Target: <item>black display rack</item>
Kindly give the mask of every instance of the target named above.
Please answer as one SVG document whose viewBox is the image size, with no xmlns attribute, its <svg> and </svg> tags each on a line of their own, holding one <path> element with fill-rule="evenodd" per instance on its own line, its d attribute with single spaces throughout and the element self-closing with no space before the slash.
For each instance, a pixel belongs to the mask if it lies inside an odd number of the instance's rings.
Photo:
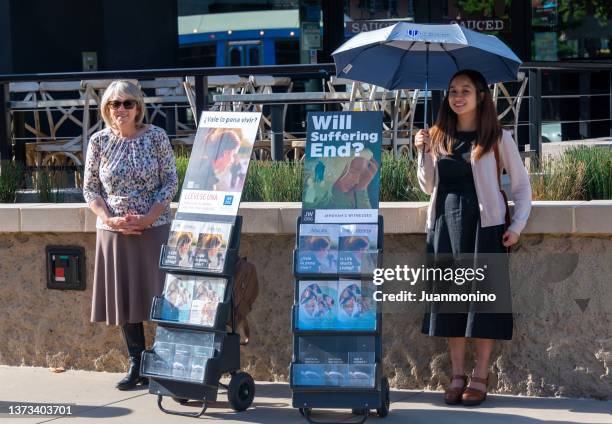
<svg viewBox="0 0 612 424">
<path fill-rule="evenodd" d="M 218 306 L 213 326 L 206 326 L 186 323 L 164 319 L 160 313 L 165 301 L 162 297 L 154 297 L 151 312 L 151 320 L 158 324 L 157 343 L 162 335 L 188 341 L 196 348 L 206 352 L 209 357 L 202 366 L 202 372 L 196 379 L 191 375 L 169 375 L 159 372 L 159 369 L 148 365 L 154 362 L 162 360 L 163 352 L 157 352 L 153 349 L 144 351 L 140 374 L 149 378 L 149 393 L 158 395 L 158 408 L 168 414 L 195 417 L 203 416 L 210 402 L 216 402 L 219 387 L 226 389 L 230 406 L 236 411 L 246 410 L 253 402 L 255 391 L 254 379 L 247 373 L 240 371 L 240 336 L 235 331 L 233 294 L 234 274 L 240 243 L 242 216 L 236 216 L 226 254 L 224 269 L 219 272 L 212 272 L 203 269 L 183 268 L 163 265 L 164 251 L 167 246 L 162 246 L 159 268 L 171 274 L 222 278 L 226 280 L 224 299 Z M 202 408 L 197 412 L 185 412 L 170 410 L 164 407 L 162 403 L 164 397 L 169 397 L 181 404 L 185 404 L 191 400 L 202 402 Z M 230 381 L 227 386 L 218 381 L 225 374 L 230 374 Z M 226 324 L 231 316 L 231 328 Z"/>
<path fill-rule="evenodd" d="M 374 409 L 380 418 L 388 415 L 390 406 L 390 395 L 388 379 L 383 375 L 382 364 L 382 303 L 376 303 L 375 328 L 359 329 L 345 329 L 331 328 L 311 330 L 300 329 L 298 323 L 298 313 L 300 297 L 299 281 L 329 281 L 346 279 L 372 283 L 373 271 L 359 274 L 347 272 L 327 273 L 301 273 L 297 264 L 300 235 L 301 218 L 297 218 L 297 225 L 293 267 L 295 288 L 295 301 L 292 312 L 293 352 L 290 373 L 290 386 L 292 390 L 292 404 L 310 423 L 322 424 L 313 420 L 311 414 L 313 408 L 330 409 L 350 409 L 353 414 L 362 416 L 360 423 L 364 423 Z M 337 348 L 346 350 L 362 341 L 368 346 L 374 359 L 373 363 L 362 366 L 366 380 L 356 380 L 350 377 L 345 385 L 346 375 L 359 375 L 359 372 L 351 372 L 346 364 L 346 374 L 337 373 L 339 379 L 344 379 L 341 384 L 333 379 L 335 367 L 328 362 L 323 366 L 327 367 L 324 384 L 317 384 L 316 378 L 306 385 L 301 377 L 308 374 L 307 368 L 299 368 L 307 365 L 299 358 L 303 353 L 299 343 L 309 344 L 311 340 L 324 345 L 334 343 Z M 382 267 L 384 230 L 383 217 L 378 216 L 378 230 L 377 251 L 368 253 L 375 256 L 376 267 Z M 295 380 L 299 372 L 299 382 Z"/>
</svg>

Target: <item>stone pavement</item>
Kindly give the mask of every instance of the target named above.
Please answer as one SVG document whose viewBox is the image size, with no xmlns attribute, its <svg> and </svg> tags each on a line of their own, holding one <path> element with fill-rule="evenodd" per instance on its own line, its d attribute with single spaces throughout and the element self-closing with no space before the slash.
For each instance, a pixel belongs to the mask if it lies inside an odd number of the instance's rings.
<svg viewBox="0 0 612 424">
<path fill-rule="evenodd" d="M 254 406 L 245 412 L 235 413 L 229 407 L 224 393 L 220 393 L 218 403 L 210 407 L 204 416 L 198 420 L 165 414 L 157 409 L 157 398 L 144 389 L 122 392 L 115 389 L 114 384 L 121 378 L 122 374 L 76 371 L 55 374 L 44 368 L 0 366 L 0 423 L 28 424 L 33 423 L 85 423 L 104 420 L 111 423 L 210 423 L 269 423 L 273 424 L 306 423 L 297 410 L 291 407 L 291 391 L 286 383 L 257 382 Z M 482 406 L 469 408 L 461 406 L 451 407 L 445 405 L 439 392 L 392 390 L 390 415 L 383 419 L 373 416 L 367 422 L 386 424 L 403 423 L 450 423 L 454 424 L 481 423 L 517 423 L 612 423 L 612 401 L 599 401 L 590 399 L 544 398 L 492 395 Z M 14 417 L 7 414 L 10 405 L 43 404 L 72 404 L 72 417 Z M 315 420 L 349 423 L 359 419 L 346 411 L 329 411 L 315 410 L 313 416 Z M 182 406 L 165 397 L 164 407 L 186 411 L 197 411 L 197 404 Z"/>
</svg>

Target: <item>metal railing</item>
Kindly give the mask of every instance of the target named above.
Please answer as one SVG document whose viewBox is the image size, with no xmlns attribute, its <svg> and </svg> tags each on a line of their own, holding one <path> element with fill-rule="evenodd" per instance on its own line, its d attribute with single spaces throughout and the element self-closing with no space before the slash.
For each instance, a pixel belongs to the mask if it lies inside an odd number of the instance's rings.
<svg viewBox="0 0 612 424">
<path fill-rule="evenodd" d="M 179 108 L 193 111 L 192 115 L 196 116 L 211 107 L 209 92 L 209 81 L 212 77 L 232 75 L 243 78 L 265 75 L 277 77 L 288 77 L 292 80 L 322 80 L 321 89 L 326 92 L 325 84 L 336 73 L 333 64 L 317 64 L 313 65 L 286 65 L 243 67 L 191 68 L 36 74 L 14 74 L 0 75 L 0 160 L 13 159 L 25 163 L 25 143 L 36 138 L 35 130 L 28 136 L 25 123 L 18 112 L 31 111 L 32 99 L 16 99 L 9 91 L 9 83 L 35 82 L 48 84 L 69 81 L 87 81 L 120 79 L 132 79 L 153 81 L 165 78 L 179 78 L 183 80 L 189 76 L 192 82 L 191 93 L 185 92 L 182 98 L 153 99 L 149 102 L 152 108 L 167 119 L 166 128 L 176 128 L 178 115 L 170 110 Z M 504 123 L 517 132 L 528 126 L 528 143 L 521 142 L 533 157 L 538 158 L 542 151 L 542 125 L 548 123 L 542 118 L 543 102 L 567 99 L 576 99 L 583 104 L 593 97 L 609 97 L 609 117 L 594 119 L 583 114 L 578 120 L 554 121 L 566 124 L 588 125 L 593 122 L 608 122 L 610 127 L 609 135 L 612 135 L 612 77 L 610 81 L 608 93 L 558 94 L 543 94 L 542 78 L 544 73 L 562 73 L 566 72 L 583 73 L 604 71 L 612 73 L 612 62 L 531 62 L 522 64 L 521 69 L 528 81 L 526 93 L 522 91 L 520 82 L 513 87 L 511 83 L 505 85 L 504 89 L 497 96 L 499 111 L 511 112 Z M 268 106 L 270 155 L 274 159 L 284 159 L 283 149 L 286 133 L 284 125 L 278 126 L 279 119 L 287 110 L 287 104 L 306 105 L 320 103 L 326 105 L 332 103 L 346 103 L 347 99 L 339 97 L 337 101 L 309 99 L 305 95 L 303 101 L 282 103 L 284 110 Z M 91 97 L 82 99 L 68 108 L 88 108 L 95 113 L 98 104 Z M 411 124 L 419 128 L 421 113 L 416 113 L 412 109 Z M 82 149 L 90 132 L 82 131 Z M 292 135 L 305 139 L 305 128 Z M 418 99 L 409 106 L 416 108 L 423 107 Z M 375 102 L 381 99 L 361 99 L 360 102 Z M 515 109 L 508 111 L 508 106 L 516 105 Z M 527 115 L 522 105 L 526 104 L 528 108 Z M 391 121 L 397 121 L 397 117 L 390 116 Z M 506 106 L 499 104 L 504 101 L 508 102 Z M 392 92 L 389 97 L 398 94 Z"/>
</svg>

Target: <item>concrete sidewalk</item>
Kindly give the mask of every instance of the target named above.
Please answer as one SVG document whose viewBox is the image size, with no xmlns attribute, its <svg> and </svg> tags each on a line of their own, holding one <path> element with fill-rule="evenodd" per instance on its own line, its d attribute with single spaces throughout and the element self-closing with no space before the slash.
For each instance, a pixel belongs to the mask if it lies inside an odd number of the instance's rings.
<svg viewBox="0 0 612 424">
<path fill-rule="evenodd" d="M 164 414 L 157 408 L 157 398 L 144 389 L 124 392 L 115 389 L 114 385 L 123 374 L 72 371 L 56 374 L 44 368 L 16 367 L 0 366 L 0 423 L 83 423 L 101 420 L 117 423 L 184 423 L 209 422 L 240 423 L 306 423 L 297 410 L 291 407 L 291 391 L 286 383 L 257 382 L 255 402 L 249 410 L 237 414 L 229 408 L 224 393 L 220 393 L 218 403 L 210 407 L 200 420 Z M 451 424 L 494 423 L 612 423 L 612 401 L 601 401 L 586 399 L 552 398 L 539 398 L 493 395 L 480 407 L 447 407 L 442 400 L 442 393 L 436 392 L 393 390 L 391 398 L 392 402 L 390 415 L 383 419 L 373 416 L 367 421 L 387 424 L 402 423 L 447 423 Z M 8 414 L 9 406 L 26 404 L 72 404 L 72 417 L 15 417 Z M 357 418 L 345 411 L 315 411 L 312 417 L 316 420 L 349 423 Z M 181 406 L 166 397 L 163 405 L 171 410 L 196 411 L 198 405 Z"/>
</svg>

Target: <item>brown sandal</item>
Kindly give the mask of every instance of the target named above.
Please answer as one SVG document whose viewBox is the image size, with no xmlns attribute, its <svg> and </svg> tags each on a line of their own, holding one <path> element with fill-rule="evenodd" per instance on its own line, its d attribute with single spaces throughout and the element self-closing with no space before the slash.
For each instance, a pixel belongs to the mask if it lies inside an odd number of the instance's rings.
<svg viewBox="0 0 612 424">
<path fill-rule="evenodd" d="M 481 404 L 485 399 L 486 401 L 487 394 L 486 390 L 484 391 L 470 387 L 469 387 L 462 393 L 462 403 L 467 406 L 475 406 Z M 476 377 L 472 375 L 469 381 L 473 381 L 477 383 L 481 383 L 486 386 L 488 383 L 488 378 L 482 378 Z"/>
<path fill-rule="evenodd" d="M 461 403 L 462 395 L 467 386 L 467 375 L 453 375 L 451 379 L 451 384 L 453 380 L 458 379 L 463 380 L 463 386 L 460 388 L 453 387 L 449 387 L 445 390 L 444 397 L 445 403 L 451 405 L 455 405 Z"/>
</svg>

